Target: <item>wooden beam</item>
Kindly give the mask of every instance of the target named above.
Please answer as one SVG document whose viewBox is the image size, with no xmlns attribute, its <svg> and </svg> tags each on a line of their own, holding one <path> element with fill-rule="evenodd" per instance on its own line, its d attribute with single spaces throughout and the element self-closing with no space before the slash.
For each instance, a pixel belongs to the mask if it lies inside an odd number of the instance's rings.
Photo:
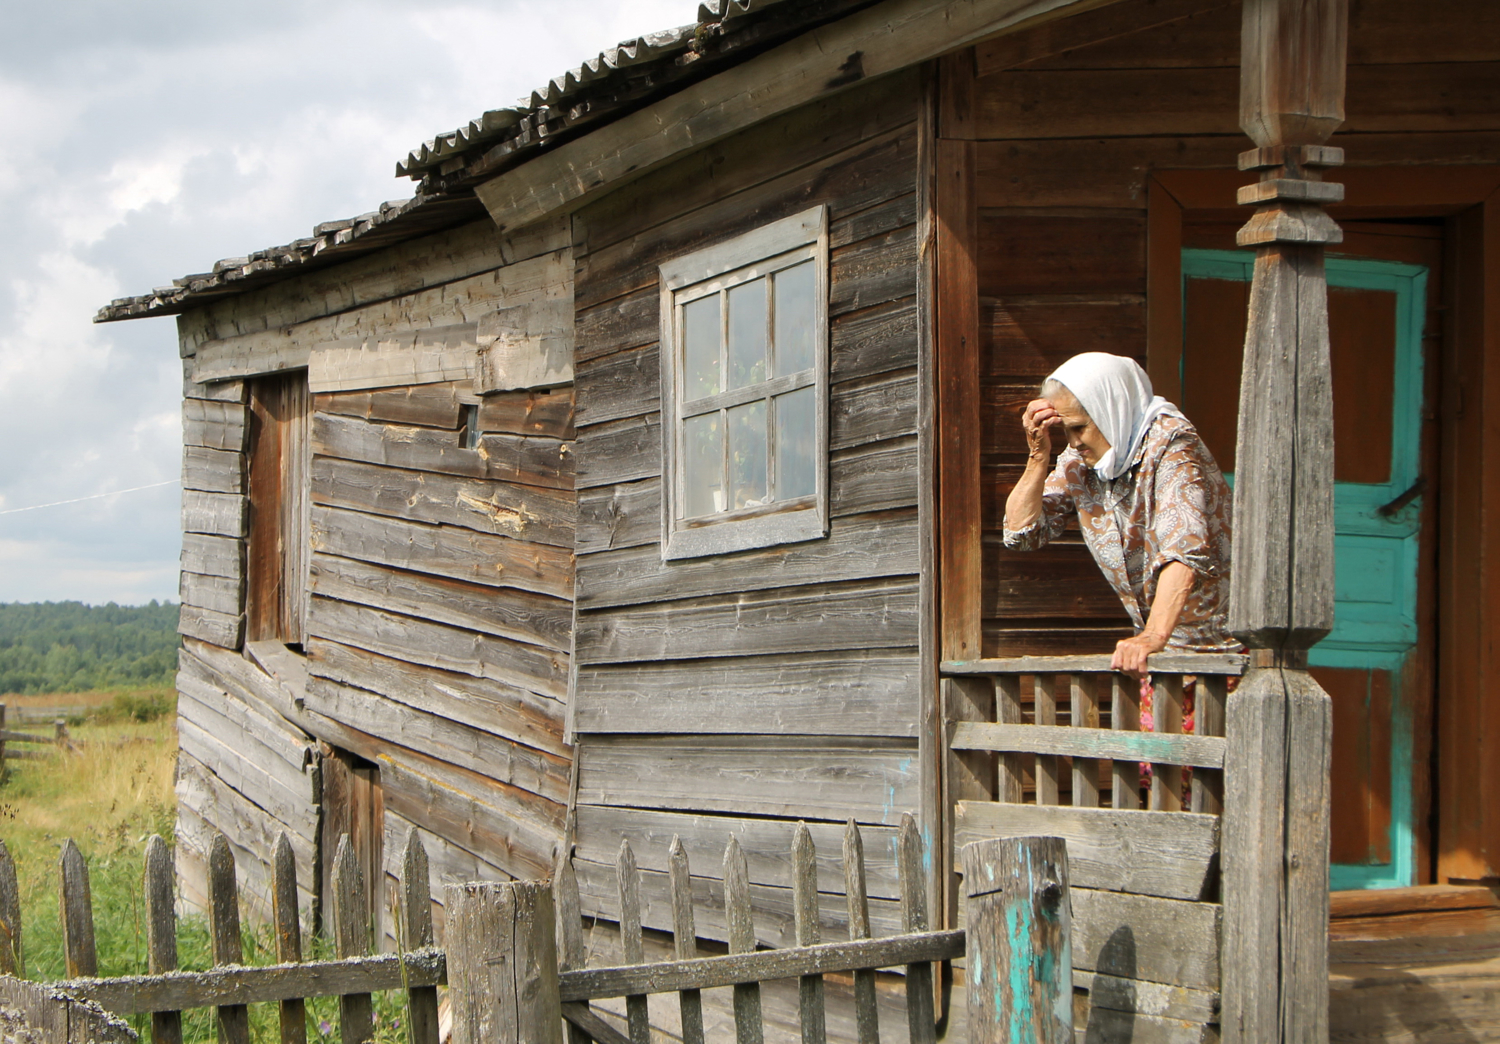
<svg viewBox="0 0 1500 1044">
<path fill-rule="evenodd" d="M 1098 5 L 1096 0 L 976 0 L 957 6 L 945 0 L 889 0 L 795 39 L 544 154 L 479 185 L 475 191 L 501 230 L 509 231 L 558 211 L 575 209 L 589 198 L 657 168 L 679 156 L 782 113 L 865 82 L 974 44 L 981 39 Z"/>
<path fill-rule="evenodd" d="M 1331 701 L 1306 671 L 1306 651 L 1333 626 L 1333 428 L 1324 244 L 1341 242 L 1342 233 L 1320 206 L 1342 199 L 1342 189 L 1307 170 L 1341 164 L 1343 151 L 1322 145 L 1342 121 L 1348 0 L 1246 0 L 1243 10 L 1240 124 L 1257 147 L 1240 156 L 1240 168 L 1260 172 L 1260 183 L 1240 189 L 1239 200 L 1258 209 L 1236 238 L 1241 246 L 1257 248 L 1243 361 L 1233 524 L 1235 533 L 1229 630 L 1253 651 L 1252 669 L 1227 702 L 1223 841 L 1224 897 L 1222 1021 L 1225 1042 L 1323 1041 L 1328 1039 L 1328 892 Z"/>
</svg>

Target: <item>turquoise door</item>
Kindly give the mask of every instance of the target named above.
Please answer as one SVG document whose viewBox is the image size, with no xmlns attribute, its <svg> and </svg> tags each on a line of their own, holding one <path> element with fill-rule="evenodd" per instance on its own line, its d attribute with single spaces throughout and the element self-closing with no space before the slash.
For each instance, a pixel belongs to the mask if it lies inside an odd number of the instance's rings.
<svg viewBox="0 0 1500 1044">
<path fill-rule="evenodd" d="M 1334 631 L 1311 651 L 1313 672 L 1334 699 L 1333 832 L 1332 889 L 1406 886 L 1415 882 L 1412 826 L 1413 738 L 1409 687 L 1418 640 L 1417 595 L 1421 466 L 1422 330 L 1425 316 L 1427 269 L 1417 265 L 1334 256 L 1327 260 L 1333 364 L 1336 444 L 1336 619 Z M 1241 339 L 1254 255 L 1239 251 L 1183 250 L 1184 317 L 1183 407 L 1195 424 L 1203 414 L 1204 437 L 1221 462 L 1232 461 L 1234 405 L 1224 408 L 1229 329 Z M 1236 349 L 1232 371 L 1236 404 L 1240 355 Z"/>
</svg>

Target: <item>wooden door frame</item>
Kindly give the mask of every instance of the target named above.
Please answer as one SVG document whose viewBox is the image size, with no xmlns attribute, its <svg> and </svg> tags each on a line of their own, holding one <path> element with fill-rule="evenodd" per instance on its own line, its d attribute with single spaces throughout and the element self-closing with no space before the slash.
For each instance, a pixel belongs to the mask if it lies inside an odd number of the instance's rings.
<svg viewBox="0 0 1500 1044">
<path fill-rule="evenodd" d="M 1413 791 L 1420 794 L 1429 775 L 1435 775 L 1434 816 L 1416 822 L 1418 880 L 1469 881 L 1500 878 L 1500 701 L 1485 700 L 1485 693 L 1500 682 L 1500 650 L 1484 637 L 1500 626 L 1500 350 L 1500 166 L 1357 167 L 1330 171 L 1329 178 L 1345 185 L 1345 203 L 1328 209 L 1336 219 L 1439 216 L 1447 221 L 1444 291 L 1448 316 L 1436 372 L 1440 388 L 1437 520 L 1436 662 L 1435 708 L 1413 708 L 1413 721 L 1432 720 L 1432 729 L 1416 728 Z M 1240 221 L 1246 214 L 1234 204 L 1235 192 L 1250 176 L 1235 170 L 1166 170 L 1153 172 L 1148 184 L 1147 367 L 1158 394 L 1179 401 L 1182 336 L 1181 250 L 1186 217 Z M 1436 826 L 1435 875 L 1427 848 L 1433 843 L 1428 824 Z"/>
</svg>

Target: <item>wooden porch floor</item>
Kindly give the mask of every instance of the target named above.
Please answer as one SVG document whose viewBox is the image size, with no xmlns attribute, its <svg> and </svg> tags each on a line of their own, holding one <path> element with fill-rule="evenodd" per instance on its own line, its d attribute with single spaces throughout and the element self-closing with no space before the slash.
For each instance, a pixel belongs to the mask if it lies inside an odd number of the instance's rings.
<svg viewBox="0 0 1500 1044">
<path fill-rule="evenodd" d="M 1420 1041 L 1426 1044 L 1463 1044 L 1500 1040 L 1500 908 L 1492 891 L 1484 887 L 1428 886 L 1384 892 L 1334 894 L 1330 938 L 1330 1041 Z"/>
</svg>

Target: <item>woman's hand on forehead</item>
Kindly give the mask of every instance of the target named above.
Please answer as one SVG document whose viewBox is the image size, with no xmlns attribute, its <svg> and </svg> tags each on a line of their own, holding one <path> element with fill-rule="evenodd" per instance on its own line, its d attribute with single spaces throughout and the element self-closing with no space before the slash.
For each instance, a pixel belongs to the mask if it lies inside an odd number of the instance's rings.
<svg viewBox="0 0 1500 1044">
<path fill-rule="evenodd" d="M 1037 398 L 1028 403 L 1023 418 L 1027 427 L 1046 428 L 1061 422 L 1062 418 L 1052 402 L 1045 398 Z"/>
</svg>

